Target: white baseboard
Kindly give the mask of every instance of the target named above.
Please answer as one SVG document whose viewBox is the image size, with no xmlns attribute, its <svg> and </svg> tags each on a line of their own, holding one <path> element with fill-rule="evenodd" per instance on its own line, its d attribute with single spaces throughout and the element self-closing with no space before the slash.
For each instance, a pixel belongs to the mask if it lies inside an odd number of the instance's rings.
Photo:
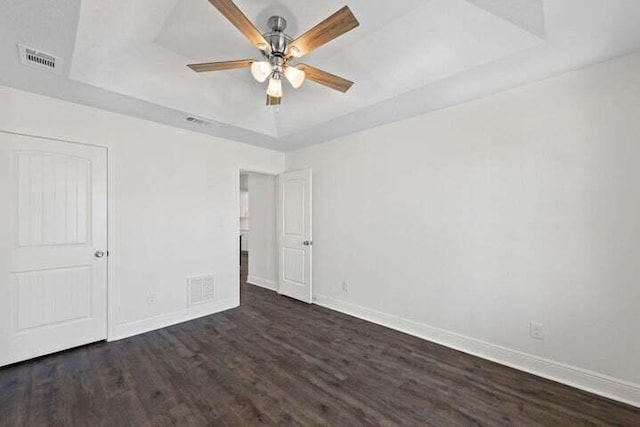
<svg viewBox="0 0 640 427">
<path fill-rule="evenodd" d="M 568 365 L 497 345 L 417 322 L 322 295 L 315 295 L 314 302 L 321 306 L 430 341 L 479 357 L 526 372 L 634 406 L 640 408 L 640 385 Z"/>
<path fill-rule="evenodd" d="M 240 306 L 238 298 L 230 298 L 222 300 L 190 307 L 174 312 L 124 324 L 115 325 L 114 330 L 114 334 L 108 338 L 108 341 L 114 341 L 166 327 L 198 318 L 221 312 L 230 309 Z"/>
<path fill-rule="evenodd" d="M 278 290 L 278 286 L 277 282 L 271 280 L 260 278 L 256 276 L 251 276 L 251 275 L 247 277 L 247 283 L 253 285 L 268 289 L 273 291 L 277 291 Z"/>
</svg>

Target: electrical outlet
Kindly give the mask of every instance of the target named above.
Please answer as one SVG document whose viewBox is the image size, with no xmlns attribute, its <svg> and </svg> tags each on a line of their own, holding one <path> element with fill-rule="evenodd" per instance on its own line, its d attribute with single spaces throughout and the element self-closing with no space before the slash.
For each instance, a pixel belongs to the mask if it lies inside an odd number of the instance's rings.
<svg viewBox="0 0 640 427">
<path fill-rule="evenodd" d="M 537 340 L 544 340 L 545 336 L 544 331 L 544 327 L 541 323 L 531 322 L 530 325 L 530 337 Z"/>
<path fill-rule="evenodd" d="M 344 293 L 348 293 L 349 291 L 349 286 L 347 282 L 345 281 L 343 281 L 342 284 L 342 289 Z"/>
<path fill-rule="evenodd" d="M 155 293 L 151 293 L 149 294 L 148 294 L 146 299 L 147 305 L 152 306 L 150 305 L 155 305 L 157 298 Z"/>
</svg>

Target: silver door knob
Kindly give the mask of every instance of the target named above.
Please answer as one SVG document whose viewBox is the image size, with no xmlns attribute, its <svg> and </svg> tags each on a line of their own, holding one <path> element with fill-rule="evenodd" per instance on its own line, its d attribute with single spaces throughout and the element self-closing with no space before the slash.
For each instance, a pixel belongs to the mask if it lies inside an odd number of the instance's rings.
<svg viewBox="0 0 640 427">
<path fill-rule="evenodd" d="M 303 245 L 306 246 L 312 246 L 313 242 L 309 240 L 307 240 L 303 242 Z"/>
<path fill-rule="evenodd" d="M 97 258 L 101 258 L 106 254 L 102 251 L 99 250 L 95 252 L 94 255 Z"/>
</svg>

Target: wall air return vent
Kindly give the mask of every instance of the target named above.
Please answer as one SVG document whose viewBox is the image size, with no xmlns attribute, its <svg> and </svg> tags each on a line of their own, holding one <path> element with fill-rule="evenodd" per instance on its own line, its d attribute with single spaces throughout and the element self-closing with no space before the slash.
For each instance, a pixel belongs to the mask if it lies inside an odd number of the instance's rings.
<svg viewBox="0 0 640 427">
<path fill-rule="evenodd" d="M 215 286 L 215 277 L 212 275 L 202 275 L 200 276 L 195 276 L 187 278 L 188 306 L 191 306 L 206 303 L 214 301 L 216 297 Z"/>
<path fill-rule="evenodd" d="M 62 60 L 58 57 L 21 44 L 18 44 L 19 53 L 22 64 L 38 69 L 60 74 L 62 73 Z"/>
</svg>

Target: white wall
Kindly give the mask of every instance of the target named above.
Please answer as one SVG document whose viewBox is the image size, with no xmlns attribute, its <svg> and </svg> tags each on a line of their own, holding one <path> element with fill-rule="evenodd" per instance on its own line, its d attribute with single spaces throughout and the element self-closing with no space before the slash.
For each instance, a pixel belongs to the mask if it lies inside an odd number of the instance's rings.
<svg viewBox="0 0 640 427">
<path fill-rule="evenodd" d="M 456 107 L 388 125 L 287 154 L 287 170 L 309 167 L 314 169 L 314 295 L 319 303 L 353 313 L 477 354 L 640 405 L 640 55 L 634 55 Z M 544 323 L 546 339 L 540 342 L 529 337 L 529 321 Z M 342 282 L 347 281 L 348 292 L 343 291 Z"/>
<path fill-rule="evenodd" d="M 250 222 L 249 261 L 248 282 L 271 289 L 277 289 L 277 270 L 278 266 L 277 257 L 276 224 L 276 176 L 251 173 L 249 177 L 249 200 Z"/>
<path fill-rule="evenodd" d="M 111 224 L 116 247 L 111 247 L 110 265 L 114 266 L 112 279 L 113 291 L 110 296 L 113 302 L 114 337 L 124 336 L 205 314 L 236 306 L 239 300 L 238 244 L 239 208 L 238 191 L 239 169 L 247 169 L 278 173 L 284 167 L 284 154 L 216 138 L 7 88 L 0 86 L 0 130 L 104 146 L 109 148 L 113 206 Z M 215 273 L 218 289 L 218 302 L 187 311 L 186 276 Z M 155 296 L 155 303 L 149 304 L 149 296 Z"/>
</svg>

